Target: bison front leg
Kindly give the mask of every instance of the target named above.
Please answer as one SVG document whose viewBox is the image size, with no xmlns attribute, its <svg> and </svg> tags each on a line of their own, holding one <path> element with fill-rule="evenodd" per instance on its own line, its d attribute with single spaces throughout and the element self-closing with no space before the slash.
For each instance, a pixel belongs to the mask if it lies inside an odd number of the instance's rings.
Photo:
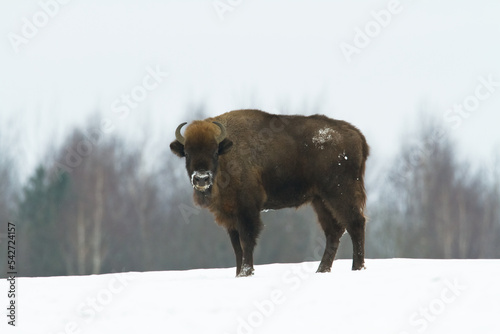
<svg viewBox="0 0 500 334">
<path fill-rule="evenodd" d="M 244 277 L 253 275 L 254 271 L 253 264 L 253 252 L 259 234 L 262 228 L 262 222 L 261 222 L 258 210 L 256 213 L 252 212 L 239 215 L 237 226 L 242 253 L 242 259 L 241 270 L 238 272 L 237 277 Z"/>
<path fill-rule="evenodd" d="M 240 243 L 240 239 L 239 232 L 236 230 L 228 230 L 228 234 L 229 234 L 233 249 L 235 254 L 236 260 L 236 276 L 239 276 L 241 271 L 242 262 L 243 254 L 242 248 Z"/>
</svg>

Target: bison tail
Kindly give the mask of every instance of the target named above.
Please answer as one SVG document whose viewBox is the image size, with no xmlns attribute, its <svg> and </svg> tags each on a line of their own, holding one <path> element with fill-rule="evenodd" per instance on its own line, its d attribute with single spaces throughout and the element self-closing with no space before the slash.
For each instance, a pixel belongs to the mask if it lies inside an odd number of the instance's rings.
<svg viewBox="0 0 500 334">
<path fill-rule="evenodd" d="M 362 141 L 362 158 L 358 176 L 359 186 L 359 192 L 361 197 L 360 200 L 360 211 L 364 211 L 366 204 L 366 197 L 367 199 L 364 180 L 366 161 L 369 155 L 369 147 L 364 136 L 361 133 Z"/>
</svg>

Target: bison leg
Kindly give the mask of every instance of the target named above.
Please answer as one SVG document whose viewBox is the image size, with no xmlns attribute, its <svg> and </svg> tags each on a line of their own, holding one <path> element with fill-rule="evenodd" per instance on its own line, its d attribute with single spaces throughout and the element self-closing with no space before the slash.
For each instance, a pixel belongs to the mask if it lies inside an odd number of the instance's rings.
<svg viewBox="0 0 500 334">
<path fill-rule="evenodd" d="M 332 264 L 336 254 L 340 241 L 340 239 L 346 229 L 339 224 L 333 216 L 331 212 L 320 199 L 313 200 L 313 206 L 317 214 L 319 222 L 325 234 L 326 240 L 325 251 L 317 271 L 319 273 L 330 272 Z"/>
<path fill-rule="evenodd" d="M 242 248 L 240 242 L 240 238 L 239 234 L 237 230 L 228 230 L 228 232 L 236 258 L 236 276 L 240 275 L 241 270 L 243 253 Z"/>
<path fill-rule="evenodd" d="M 352 270 L 358 270 L 365 269 L 364 262 L 364 253 L 365 231 L 365 227 L 366 219 L 357 209 L 353 209 L 354 212 L 347 226 L 347 230 L 351 238 L 353 246 L 353 259 Z"/>
<path fill-rule="evenodd" d="M 244 277 L 253 275 L 254 271 L 253 264 L 253 253 L 259 233 L 262 228 L 262 222 L 261 222 L 258 210 L 256 213 L 247 213 L 239 215 L 238 223 L 237 225 L 242 252 L 242 263 L 241 270 L 237 276 L 240 277 Z"/>
</svg>

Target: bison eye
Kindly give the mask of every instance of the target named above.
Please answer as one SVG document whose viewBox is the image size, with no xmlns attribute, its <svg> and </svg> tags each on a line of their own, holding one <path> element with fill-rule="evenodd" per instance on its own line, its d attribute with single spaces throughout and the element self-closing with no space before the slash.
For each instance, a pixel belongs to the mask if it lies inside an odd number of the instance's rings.
<svg viewBox="0 0 500 334">
<path fill-rule="evenodd" d="M 218 154 L 217 150 L 215 153 L 214 151 L 213 157 L 216 158 L 217 158 L 219 154 Z"/>
</svg>

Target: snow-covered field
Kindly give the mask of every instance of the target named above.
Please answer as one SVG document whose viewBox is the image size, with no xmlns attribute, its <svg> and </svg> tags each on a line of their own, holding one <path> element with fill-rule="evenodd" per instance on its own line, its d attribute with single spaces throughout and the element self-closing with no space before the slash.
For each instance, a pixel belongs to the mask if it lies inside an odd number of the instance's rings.
<svg viewBox="0 0 500 334">
<path fill-rule="evenodd" d="M 356 272 L 350 270 L 351 260 L 336 260 L 330 274 L 315 274 L 318 262 L 306 262 L 298 264 L 277 264 L 256 266 L 255 276 L 247 278 L 234 278 L 235 268 L 199 270 L 110 274 L 102 275 L 40 278 L 18 278 L 17 283 L 16 327 L 7 326 L 8 317 L 2 317 L 1 333 L 59 334 L 64 333 L 217 333 L 221 334 L 244 333 L 500 333 L 500 260 L 427 260 L 389 259 L 385 260 L 367 260 L 367 270 Z M 0 290 L 7 306 L 7 280 L 1 279 Z"/>
</svg>

